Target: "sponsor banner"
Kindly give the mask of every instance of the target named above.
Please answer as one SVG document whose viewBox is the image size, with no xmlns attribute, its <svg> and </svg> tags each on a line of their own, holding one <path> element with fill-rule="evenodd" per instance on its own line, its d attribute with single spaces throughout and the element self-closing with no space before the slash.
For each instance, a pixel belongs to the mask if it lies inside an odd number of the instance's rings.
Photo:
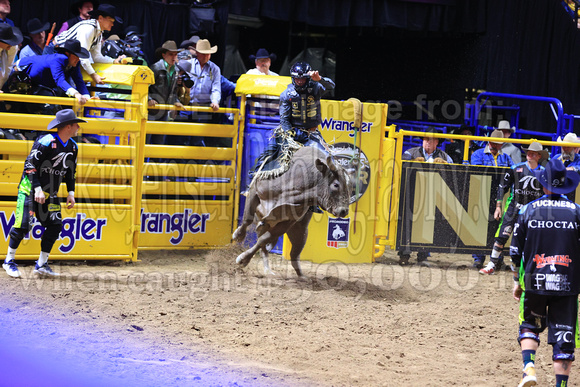
<svg viewBox="0 0 580 387">
<path fill-rule="evenodd" d="M 231 212 L 231 205 L 218 201 L 212 201 L 196 203 L 173 202 L 157 203 L 149 201 L 143 201 L 144 205 L 140 213 L 140 226 L 139 249 L 184 249 L 223 246 L 230 243 L 232 231 Z"/>
<path fill-rule="evenodd" d="M 127 231 L 131 229 L 131 210 L 126 210 L 102 208 L 97 211 L 89 209 L 82 205 L 77 205 L 74 212 L 62 207 L 63 225 L 62 231 L 51 252 L 51 259 L 68 258 L 76 257 L 95 258 L 102 255 L 113 256 L 124 255 L 131 256 L 132 240 L 132 234 Z M 18 249 L 17 257 L 24 258 L 37 258 L 40 251 L 40 240 L 45 228 L 36 221 Z M 0 249 L 6 252 L 8 245 L 10 228 L 15 224 L 15 213 L 16 201 L 13 206 L 8 204 L 0 206 L 0 224 L 2 235 L 0 239 Z"/>
<path fill-rule="evenodd" d="M 354 109 L 352 103 L 345 101 L 337 101 L 321 100 L 321 108 L 322 122 L 319 129 L 323 137 L 333 149 L 335 162 L 347 169 L 354 178 L 358 170 L 359 191 L 353 190 L 350 201 L 349 214 L 345 219 L 334 218 L 326 212 L 322 214 L 314 214 L 309 225 L 308 239 L 301 254 L 301 260 L 307 260 L 317 263 L 336 261 L 347 263 L 372 263 L 375 244 L 375 222 L 378 215 L 376 207 L 378 178 L 381 164 L 380 159 L 381 144 L 385 134 L 384 104 L 363 103 L 361 131 L 357 135 L 357 146 L 354 145 Z M 284 237 L 283 256 L 289 260 L 291 245 L 288 238 Z M 356 162 L 360 161 L 360 170 L 353 167 L 352 160 Z M 360 140 L 360 150 L 358 145 Z"/>
<path fill-rule="evenodd" d="M 497 188 L 507 168 L 409 162 L 403 162 L 402 169 L 398 228 L 397 233 L 396 248 L 414 251 L 423 250 L 434 252 L 489 254 L 493 245 L 494 236 L 500 222 L 493 219 L 496 202 Z"/>
</svg>

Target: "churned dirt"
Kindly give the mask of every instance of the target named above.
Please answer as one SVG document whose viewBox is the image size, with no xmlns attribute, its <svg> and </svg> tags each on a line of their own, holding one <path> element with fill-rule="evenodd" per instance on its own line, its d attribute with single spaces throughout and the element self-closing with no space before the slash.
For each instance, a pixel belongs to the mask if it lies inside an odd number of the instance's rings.
<svg viewBox="0 0 580 387">
<path fill-rule="evenodd" d="M 517 341 L 517 304 L 511 295 L 512 279 L 509 271 L 485 277 L 468 268 L 471 258 L 466 255 L 433 254 L 432 267 L 398 266 L 395 254 L 389 251 L 375 263 L 352 265 L 302 263 L 307 280 L 298 280 L 288 262 L 278 256 L 270 256 L 275 276 L 261 276 L 261 259 L 255 257 L 246 269 L 237 268 L 233 261 L 241 251 L 237 246 L 220 250 L 140 253 L 140 262 L 128 264 L 115 262 L 81 262 L 53 264 L 53 269 L 63 274 L 59 279 L 35 279 L 31 264 L 21 263 L 23 279 L 15 280 L 0 272 L 1 303 L 0 368 L 10 365 L 12 380 L 4 374 L 0 385 L 34 385 L 35 378 L 43 381 L 37 385 L 181 386 L 516 386 L 521 376 L 521 357 Z M 554 385 L 551 354 L 544 332 L 537 362 L 539 385 Z M 580 373 L 577 368 L 572 370 L 571 385 L 580 384 Z"/>
</svg>

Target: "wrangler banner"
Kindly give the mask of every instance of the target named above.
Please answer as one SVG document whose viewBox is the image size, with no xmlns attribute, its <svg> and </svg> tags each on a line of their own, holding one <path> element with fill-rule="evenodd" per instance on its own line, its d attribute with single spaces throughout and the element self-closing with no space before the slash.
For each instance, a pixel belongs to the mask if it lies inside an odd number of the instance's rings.
<svg viewBox="0 0 580 387">
<path fill-rule="evenodd" d="M 402 168 L 399 219 L 396 244 L 398 250 L 424 251 L 454 253 L 475 253 L 486 254 L 491 250 L 494 238 L 499 222 L 493 219 L 496 202 L 497 188 L 507 169 L 502 167 L 487 167 L 450 164 L 437 164 L 413 162 L 403 162 Z"/>
</svg>

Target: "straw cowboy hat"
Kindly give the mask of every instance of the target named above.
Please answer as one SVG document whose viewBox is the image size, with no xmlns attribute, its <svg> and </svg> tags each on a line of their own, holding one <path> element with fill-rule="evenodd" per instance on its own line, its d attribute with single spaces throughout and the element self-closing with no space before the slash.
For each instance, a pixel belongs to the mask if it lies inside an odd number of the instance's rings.
<svg viewBox="0 0 580 387">
<path fill-rule="evenodd" d="M 268 58 L 272 60 L 270 61 L 275 61 L 277 57 L 276 54 L 270 54 L 266 49 L 262 48 L 261 48 L 257 51 L 256 55 L 251 55 L 250 54 L 249 59 L 253 61 L 257 59 L 263 59 Z"/>
<path fill-rule="evenodd" d="M 545 169 L 538 171 L 533 171 L 540 184 L 550 191 L 557 194 L 565 194 L 575 190 L 580 180 L 580 175 L 574 171 L 568 171 L 561 161 L 557 159 L 552 159 L 546 164 Z"/>
<path fill-rule="evenodd" d="M 77 117 L 72 109 L 64 109 L 56 113 L 56 118 L 49 123 L 47 129 L 52 129 L 56 127 L 60 127 L 64 126 L 68 124 L 79 123 L 84 123 L 88 122 Z"/>
<path fill-rule="evenodd" d="M 510 125 L 509 121 L 505 120 L 501 120 L 498 124 L 498 130 L 509 130 L 513 133 L 515 132 L 516 128 L 511 126 Z"/>
<path fill-rule="evenodd" d="M 496 129 L 490 134 L 488 142 L 490 143 L 499 144 L 503 144 L 503 142 L 492 141 L 491 139 L 494 138 L 498 138 L 503 139 L 504 137 L 502 132 L 498 129 Z"/>
<path fill-rule="evenodd" d="M 567 133 L 562 139 L 560 136 L 557 138 L 557 142 L 577 143 L 580 143 L 580 140 L 575 133 L 569 132 L 571 133 Z"/>
<path fill-rule="evenodd" d="M 526 148 L 522 146 L 522 150 L 526 151 L 525 152 L 529 151 L 533 151 L 537 152 L 541 154 L 541 160 L 548 159 L 549 155 L 548 151 L 544 149 L 543 148 L 541 144 L 537 142 L 533 142 Z"/>
<path fill-rule="evenodd" d="M 212 47 L 208 39 L 201 39 L 197 42 L 195 50 L 199 53 L 204 54 L 212 54 L 217 52 L 217 45 Z"/>
</svg>

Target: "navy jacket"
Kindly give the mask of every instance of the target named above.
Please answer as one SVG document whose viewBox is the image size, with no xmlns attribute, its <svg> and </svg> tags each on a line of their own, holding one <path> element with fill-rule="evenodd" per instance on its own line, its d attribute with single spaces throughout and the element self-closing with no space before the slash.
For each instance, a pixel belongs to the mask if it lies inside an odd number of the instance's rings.
<svg viewBox="0 0 580 387">
<path fill-rule="evenodd" d="M 18 62 L 18 67 L 23 68 L 28 65 L 31 65 L 27 71 L 34 84 L 42 85 L 52 89 L 58 87 L 66 93 L 71 88 L 76 89 L 81 95 L 89 95 L 89 92 L 84 82 L 81 74 L 80 63 L 73 67 L 69 67 L 68 58 L 65 54 L 56 53 L 56 54 L 38 56 L 34 56 L 23 58 Z M 74 82 L 74 86 L 69 84 L 66 79 L 69 75 Z M 75 95 L 68 95 L 72 97 Z"/>
<path fill-rule="evenodd" d="M 543 196 L 521 208 L 514 229 L 510 250 L 511 259 L 519 273 L 520 286 L 528 293 L 563 296 L 580 294 L 580 207 L 563 195 L 552 194 Z"/>
</svg>

